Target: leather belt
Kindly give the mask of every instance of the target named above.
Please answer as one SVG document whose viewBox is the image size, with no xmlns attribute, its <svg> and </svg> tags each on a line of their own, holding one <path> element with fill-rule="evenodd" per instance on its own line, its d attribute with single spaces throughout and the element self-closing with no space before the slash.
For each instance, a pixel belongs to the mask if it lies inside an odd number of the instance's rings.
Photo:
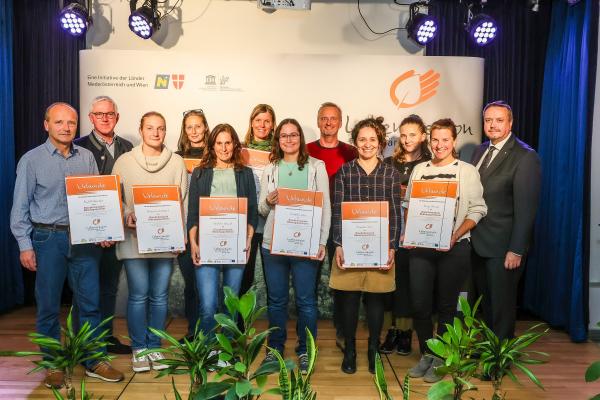
<svg viewBox="0 0 600 400">
<path fill-rule="evenodd" d="M 37 223 L 33 222 L 32 224 L 34 228 L 50 230 L 55 231 L 68 231 L 70 226 L 66 225 L 54 224 L 49 224 Z"/>
</svg>

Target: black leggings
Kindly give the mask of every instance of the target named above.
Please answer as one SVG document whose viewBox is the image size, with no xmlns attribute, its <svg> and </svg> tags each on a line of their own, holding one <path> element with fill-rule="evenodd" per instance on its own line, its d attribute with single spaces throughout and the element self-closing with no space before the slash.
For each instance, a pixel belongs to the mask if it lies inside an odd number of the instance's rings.
<svg viewBox="0 0 600 400">
<path fill-rule="evenodd" d="M 355 343 L 361 295 L 365 295 L 366 305 L 366 315 L 369 332 L 369 344 L 378 344 L 383 322 L 385 293 L 375 293 L 356 291 L 348 291 L 338 290 L 336 293 L 340 306 L 342 327 L 345 339 L 347 345 Z"/>
<path fill-rule="evenodd" d="M 446 252 L 419 248 L 411 250 L 409 255 L 410 275 L 410 283 L 413 312 L 413 327 L 417 333 L 421 354 L 429 352 L 425 341 L 433 337 L 433 330 L 432 315 L 434 308 L 434 299 L 438 316 L 437 334 L 442 335 L 446 330 L 445 323 L 452 323 L 454 318 L 457 314 L 457 304 L 460 291 L 468 278 L 471 270 L 470 263 L 471 248 L 469 240 L 461 240 L 450 251 Z"/>
</svg>

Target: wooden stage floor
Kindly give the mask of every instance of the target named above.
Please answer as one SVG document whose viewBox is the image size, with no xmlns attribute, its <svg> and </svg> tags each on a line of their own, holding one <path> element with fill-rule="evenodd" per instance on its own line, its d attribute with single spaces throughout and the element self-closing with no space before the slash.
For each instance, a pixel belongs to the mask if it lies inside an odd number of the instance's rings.
<svg viewBox="0 0 600 400">
<path fill-rule="evenodd" d="M 533 370 L 545 386 L 544 392 L 528 381 L 522 387 L 509 381 L 505 382 L 506 399 L 518 400 L 539 399 L 584 400 L 600 392 L 600 383 L 585 384 L 584 373 L 589 363 L 600 359 L 600 347 L 594 343 L 573 344 L 564 332 L 552 331 L 536 345 L 536 349 L 550 353 L 550 362 L 544 365 L 534 366 Z M 320 400 L 379 399 L 371 375 L 367 372 L 366 357 L 367 333 L 364 327 L 360 326 L 358 336 L 358 372 L 352 376 L 340 372 L 341 353 L 335 346 L 335 336 L 330 321 L 320 321 L 318 337 L 319 356 L 312 384 Z M 102 395 L 106 399 L 141 399 L 145 400 L 174 399 L 170 384 L 171 378 L 154 379 L 155 373 L 132 373 L 129 356 L 119 356 L 112 363 L 126 374 L 125 381 L 118 383 L 105 383 L 89 378 L 87 385 L 95 400 Z M 26 374 L 34 365 L 26 359 L 14 358 L 0 358 L 0 399 L 53 399 L 51 392 L 43 386 L 43 373 Z M 0 316 L 0 350 L 33 350 L 34 346 L 26 339 L 26 334 L 34 330 L 35 308 L 24 308 Z M 393 354 L 383 358 L 389 383 L 396 400 L 402 399 L 399 384 L 407 370 L 419 359 L 416 354 L 406 357 Z M 429 385 L 413 378 L 411 399 L 424 399 Z M 178 338 L 185 330 L 185 320 L 172 318 L 168 323 L 168 331 Z M 491 395 L 490 383 L 475 381 L 480 391 L 475 395 L 475 399 L 489 399 Z M 292 356 L 295 340 L 294 322 L 288 325 L 288 356 Z M 127 335 L 124 319 L 117 319 L 115 323 L 117 335 Z M 176 380 L 179 391 L 185 392 L 188 384 L 186 376 L 178 376 Z M 520 321 L 518 329 L 524 329 L 534 323 Z M 80 367 L 76 372 L 77 385 L 83 375 L 83 371 Z M 261 321 L 261 327 L 266 326 L 266 321 Z M 276 380 L 273 376 L 270 381 L 274 385 Z M 416 349 L 416 337 L 412 346 Z"/>
</svg>

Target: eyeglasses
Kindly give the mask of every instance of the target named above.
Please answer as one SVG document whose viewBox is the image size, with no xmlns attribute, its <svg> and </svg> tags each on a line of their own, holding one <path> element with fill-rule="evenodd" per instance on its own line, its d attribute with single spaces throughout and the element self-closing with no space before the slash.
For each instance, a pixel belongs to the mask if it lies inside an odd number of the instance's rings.
<svg viewBox="0 0 600 400">
<path fill-rule="evenodd" d="M 91 113 L 95 118 L 99 120 L 104 118 L 105 117 L 109 119 L 113 119 L 116 117 L 116 113 L 114 112 L 94 112 L 92 113 Z"/>
<path fill-rule="evenodd" d="M 286 139 L 297 140 L 300 136 L 300 134 L 298 133 L 294 133 L 290 134 L 286 134 L 280 135 L 280 140 L 288 140 Z"/>
<path fill-rule="evenodd" d="M 190 113 L 194 112 L 195 113 L 204 114 L 203 110 L 201 109 L 191 109 L 193 110 L 188 110 L 183 112 L 183 117 L 184 117 Z"/>
</svg>

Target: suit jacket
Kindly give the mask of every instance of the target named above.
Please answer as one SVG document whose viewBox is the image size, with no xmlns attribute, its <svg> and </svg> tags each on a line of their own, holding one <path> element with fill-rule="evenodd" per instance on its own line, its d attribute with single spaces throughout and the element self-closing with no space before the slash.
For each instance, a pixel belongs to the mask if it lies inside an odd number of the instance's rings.
<svg viewBox="0 0 600 400">
<path fill-rule="evenodd" d="M 112 169 L 116 160 L 123 154 L 130 151 L 133 147 L 132 143 L 127 140 L 116 135 L 114 137 L 115 144 L 114 145 L 114 158 L 106 148 L 103 143 L 99 142 L 92 132 L 86 136 L 75 139 L 74 143 L 87 149 L 92 152 L 96 161 L 98 168 L 100 174 L 105 175 L 111 174 Z"/>
<path fill-rule="evenodd" d="M 505 257 L 506 252 L 510 251 L 520 255 L 525 255 L 530 242 L 538 206 L 541 180 L 540 160 L 536 152 L 526 144 L 511 134 L 511 136 L 486 170 L 481 173 L 481 180 L 484 191 L 484 199 L 488 208 L 488 213 L 476 226 L 471 232 L 472 247 L 481 257 Z M 485 141 L 477 148 L 473 155 L 472 164 L 477 164 L 489 146 L 489 141 Z"/>
</svg>

